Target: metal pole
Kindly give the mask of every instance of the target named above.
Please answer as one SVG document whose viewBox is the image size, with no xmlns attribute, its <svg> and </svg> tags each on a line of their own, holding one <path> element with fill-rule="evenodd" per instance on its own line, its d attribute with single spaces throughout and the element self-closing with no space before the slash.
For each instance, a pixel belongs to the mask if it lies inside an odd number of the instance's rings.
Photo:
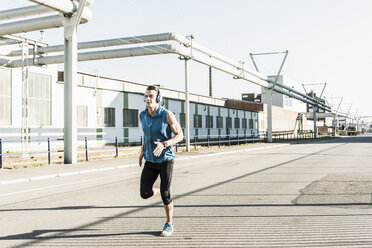
<svg viewBox="0 0 372 248">
<path fill-rule="evenodd" d="M 267 100 L 267 126 L 267 141 L 268 143 L 272 143 L 272 95 L 273 89 L 268 89 L 266 90 Z"/>
<path fill-rule="evenodd" d="M 24 43 L 23 42 L 21 46 L 22 48 L 22 125 L 21 129 L 22 135 L 22 157 L 28 157 L 28 149 L 29 138 L 28 117 L 28 75 L 29 77 L 28 70 L 28 45 Z M 26 59 L 26 64 L 25 62 Z"/>
<path fill-rule="evenodd" d="M 65 40 L 64 75 L 64 164 L 73 164 L 77 163 L 77 136 L 76 113 L 76 93 L 77 85 L 76 87 L 77 69 L 77 34 L 76 27 L 72 25 L 70 20 L 68 20 L 69 24 L 68 23 L 69 28 L 67 27 L 64 28 L 65 32 Z"/>
<path fill-rule="evenodd" d="M 3 159 L 2 144 L 2 139 L 0 139 L 0 169 L 4 168 L 3 167 Z"/>
<path fill-rule="evenodd" d="M 313 105 L 313 112 L 314 128 L 314 139 L 316 139 L 318 135 L 317 134 L 317 105 Z"/>
<path fill-rule="evenodd" d="M 48 164 L 51 164 L 51 157 L 50 142 L 50 138 L 47 139 L 48 151 Z"/>
<path fill-rule="evenodd" d="M 186 111 L 185 115 L 186 133 L 186 151 L 189 152 L 190 152 L 190 125 L 189 118 L 190 114 L 189 109 L 189 91 L 188 72 L 188 58 L 185 58 L 185 97 Z"/>
<path fill-rule="evenodd" d="M 259 72 L 259 70 L 256 63 L 255 62 L 254 57 L 253 59 L 253 55 L 254 54 L 250 53 L 250 57 L 257 72 Z"/>
<path fill-rule="evenodd" d="M 81 0 L 79 6 L 74 15 L 70 16 L 65 15 L 63 19 L 64 29 L 64 164 L 73 164 L 77 163 L 77 116 L 76 112 L 77 104 L 76 106 L 77 73 L 77 27 L 80 22 L 82 13 L 87 1 L 88 0 Z"/>
<path fill-rule="evenodd" d="M 212 79 L 212 68 L 213 67 L 209 66 L 209 96 L 211 97 L 213 96 L 213 92 Z"/>
<path fill-rule="evenodd" d="M 119 154 L 118 151 L 118 139 L 116 136 L 115 138 L 116 152 L 116 156 L 117 158 Z"/>
<path fill-rule="evenodd" d="M 87 137 L 85 137 L 85 149 L 86 161 L 88 161 L 89 160 L 88 155 L 88 148 Z"/>
</svg>

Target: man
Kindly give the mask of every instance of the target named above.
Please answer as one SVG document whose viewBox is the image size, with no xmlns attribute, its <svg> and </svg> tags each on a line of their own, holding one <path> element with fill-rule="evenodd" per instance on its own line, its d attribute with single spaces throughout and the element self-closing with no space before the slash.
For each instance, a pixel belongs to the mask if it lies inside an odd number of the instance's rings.
<svg viewBox="0 0 372 248">
<path fill-rule="evenodd" d="M 146 109 L 140 113 L 140 121 L 144 133 L 141 151 L 139 158 L 139 164 L 141 167 L 143 158 L 146 162 L 142 171 L 140 187 L 141 197 L 145 199 L 154 196 L 161 195 L 166 215 L 166 221 L 161 236 L 171 236 L 174 230 L 173 219 L 173 209 L 174 207 L 170 192 L 174 161 L 175 156 L 173 146 L 177 143 L 183 140 L 183 135 L 182 130 L 173 113 L 160 105 L 162 99 L 159 88 L 155 86 L 148 86 L 145 93 L 145 97 Z M 159 174 L 161 179 L 160 188 L 152 188 Z M 172 132 L 175 135 L 172 137 Z"/>
</svg>

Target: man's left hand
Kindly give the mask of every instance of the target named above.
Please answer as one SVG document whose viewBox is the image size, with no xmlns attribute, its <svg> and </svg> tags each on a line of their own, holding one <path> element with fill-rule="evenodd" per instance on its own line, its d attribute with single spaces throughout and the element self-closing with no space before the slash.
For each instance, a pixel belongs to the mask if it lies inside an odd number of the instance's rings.
<svg viewBox="0 0 372 248">
<path fill-rule="evenodd" d="M 154 149 L 153 154 L 158 157 L 158 155 L 159 157 L 164 149 L 164 145 L 160 142 L 153 142 L 156 144 L 156 148 Z"/>
</svg>

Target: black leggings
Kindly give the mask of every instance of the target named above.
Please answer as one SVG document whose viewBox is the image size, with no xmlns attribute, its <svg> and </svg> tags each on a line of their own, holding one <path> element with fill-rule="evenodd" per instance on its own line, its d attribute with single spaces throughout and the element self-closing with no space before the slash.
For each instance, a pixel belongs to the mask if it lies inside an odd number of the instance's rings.
<svg viewBox="0 0 372 248">
<path fill-rule="evenodd" d="M 174 159 L 160 163 L 154 163 L 146 161 L 141 175 L 140 192 L 142 199 L 146 199 L 154 195 L 152 187 L 160 173 L 160 180 L 161 178 L 160 191 L 161 195 L 164 205 L 168 205 L 172 203 L 172 199 L 170 193 L 170 189 L 173 171 Z"/>
</svg>

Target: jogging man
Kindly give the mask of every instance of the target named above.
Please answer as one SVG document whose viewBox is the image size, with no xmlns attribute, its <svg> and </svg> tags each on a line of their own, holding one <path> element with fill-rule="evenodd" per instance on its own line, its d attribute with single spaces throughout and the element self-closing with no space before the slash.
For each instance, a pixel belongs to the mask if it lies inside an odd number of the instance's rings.
<svg viewBox="0 0 372 248">
<path fill-rule="evenodd" d="M 140 120 L 144 135 L 143 139 L 141 152 L 139 158 L 139 165 L 142 165 L 143 157 L 146 161 L 141 175 L 140 190 L 141 198 L 146 199 L 154 196 L 161 195 L 166 215 L 166 221 L 161 236 L 171 236 L 174 230 L 173 219 L 173 209 L 174 207 L 170 192 L 174 161 L 175 156 L 173 146 L 177 143 L 183 140 L 183 134 L 180 126 L 173 113 L 160 105 L 162 99 L 159 88 L 155 86 L 148 86 L 145 93 L 145 97 L 146 109 L 140 113 Z M 159 174 L 161 179 L 160 188 L 152 188 Z M 172 132 L 175 135 L 172 137 Z"/>
</svg>

